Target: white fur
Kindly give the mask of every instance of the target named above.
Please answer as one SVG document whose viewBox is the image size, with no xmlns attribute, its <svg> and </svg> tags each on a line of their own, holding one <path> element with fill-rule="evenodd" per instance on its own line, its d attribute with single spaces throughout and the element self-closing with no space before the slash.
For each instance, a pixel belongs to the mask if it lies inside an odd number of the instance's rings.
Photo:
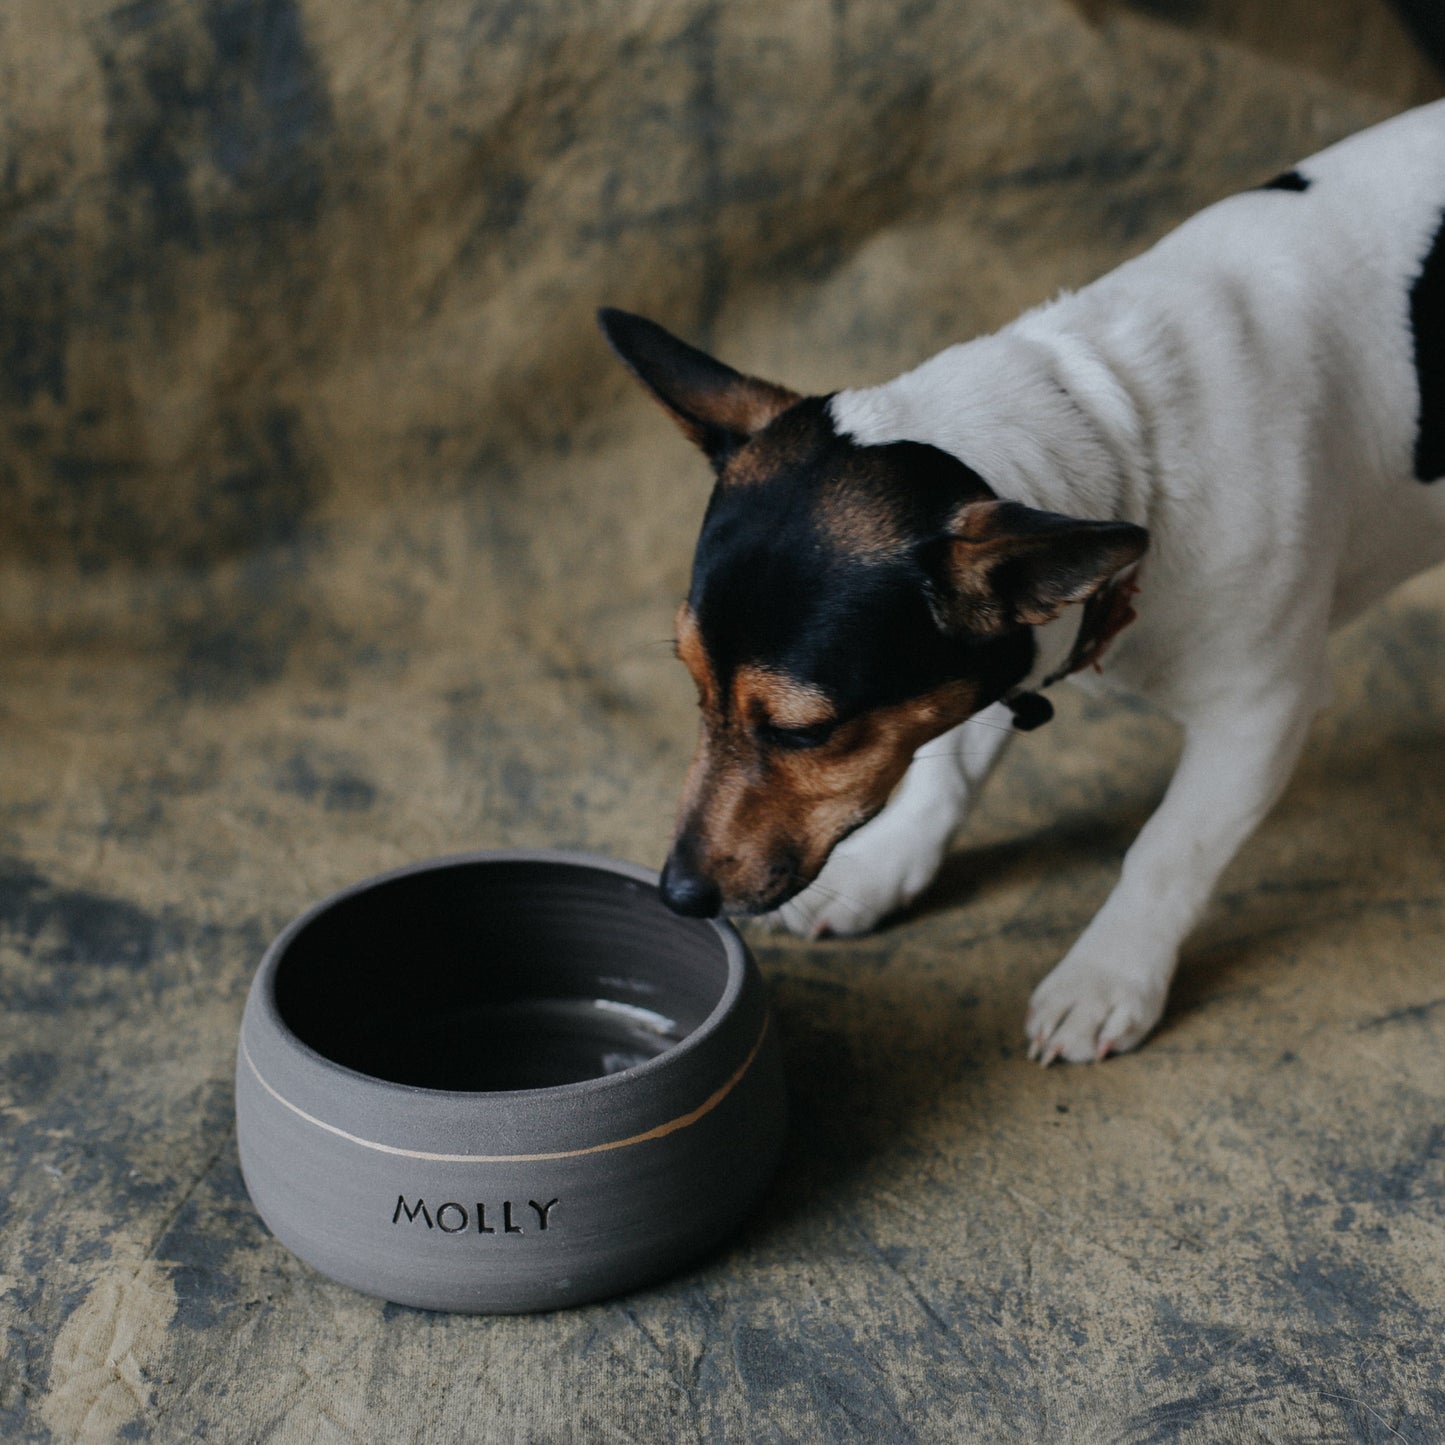
<svg viewBox="0 0 1445 1445">
<path fill-rule="evenodd" d="M 1295 763 L 1312 715 L 1329 700 L 1326 633 L 1412 574 L 1445 557 L 1445 480 L 1426 486 L 1411 474 L 1420 406 L 1407 301 L 1445 207 L 1445 101 L 1377 126 L 1300 164 L 1307 192 L 1263 190 L 1229 198 L 1196 216 L 1147 252 L 1086 288 L 1028 314 L 998 334 L 951 348 L 883 386 L 838 394 L 832 408 L 837 427 L 864 445 L 908 439 L 940 446 L 973 467 L 1004 497 L 1073 516 L 1134 521 L 1151 529 L 1136 622 L 1115 640 L 1094 683 L 1151 697 L 1184 725 L 1184 751 L 1166 796 L 1129 851 L 1116 890 L 1065 958 L 1035 991 L 1025 1026 L 1033 1057 L 1089 1060 L 1137 1045 L 1160 1018 L 1181 943 L 1198 920 L 1223 869 L 1279 795 Z M 925 746 L 885 812 L 838 847 L 816 884 L 780 911 L 783 925 L 804 933 L 861 931 L 917 894 L 932 875 L 1008 734 L 987 732 L 999 708 Z"/>
</svg>

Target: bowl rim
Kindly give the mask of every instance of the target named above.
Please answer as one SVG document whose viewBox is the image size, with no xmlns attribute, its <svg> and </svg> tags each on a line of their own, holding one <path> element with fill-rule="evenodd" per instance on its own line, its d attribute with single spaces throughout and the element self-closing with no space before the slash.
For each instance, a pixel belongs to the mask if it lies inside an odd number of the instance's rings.
<svg viewBox="0 0 1445 1445">
<path fill-rule="evenodd" d="M 321 898 L 291 920 L 267 947 L 253 982 L 252 999 L 267 1026 L 304 1061 L 332 1075 L 400 1099 L 450 1101 L 496 1101 L 499 1106 L 541 1099 L 572 1098 L 620 1090 L 664 1071 L 704 1046 L 721 1028 L 743 996 L 749 970 L 749 954 L 737 929 L 725 918 L 686 921 L 710 927 L 721 946 L 728 973 L 720 998 L 704 1019 L 680 1041 L 647 1060 L 610 1074 L 546 1087 L 474 1091 L 433 1088 L 389 1080 L 354 1069 L 326 1056 L 295 1033 L 282 1017 L 274 992 L 278 964 L 297 935 L 317 917 L 355 896 L 412 875 L 471 865 L 498 863 L 541 863 L 613 874 L 656 889 L 660 874 L 640 865 L 577 849 L 475 849 L 435 856 L 371 875 Z M 260 1081 L 265 1084 L 246 1042 L 248 1018 L 241 1029 L 241 1052 Z M 755 1055 L 768 1026 L 765 1011 L 761 1031 L 747 1060 Z"/>
</svg>

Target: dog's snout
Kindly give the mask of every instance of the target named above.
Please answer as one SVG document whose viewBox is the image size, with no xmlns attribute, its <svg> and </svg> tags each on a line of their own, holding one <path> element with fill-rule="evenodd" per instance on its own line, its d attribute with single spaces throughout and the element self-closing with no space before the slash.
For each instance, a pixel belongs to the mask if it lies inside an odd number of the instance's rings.
<svg viewBox="0 0 1445 1445">
<path fill-rule="evenodd" d="M 659 887 L 662 898 L 667 907 L 680 915 L 703 918 L 715 917 L 720 911 L 722 903 L 721 891 L 717 884 L 701 873 L 685 847 L 679 845 L 673 850 L 662 871 Z"/>
</svg>

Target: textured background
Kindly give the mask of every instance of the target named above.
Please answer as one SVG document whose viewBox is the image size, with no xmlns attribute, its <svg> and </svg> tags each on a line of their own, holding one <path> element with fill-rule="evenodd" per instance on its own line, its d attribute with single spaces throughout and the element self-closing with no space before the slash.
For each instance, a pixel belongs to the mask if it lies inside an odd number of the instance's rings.
<svg viewBox="0 0 1445 1445">
<path fill-rule="evenodd" d="M 8 0 L 0 9 L 0 494 L 0 1437 L 310 1441 L 1435 1441 L 1445 1417 L 1445 577 L 1425 578 L 1339 640 L 1340 690 L 1281 806 L 1233 869 L 1189 954 L 1164 1028 L 1142 1053 L 1098 1067 L 1038 1071 L 1020 1053 L 1026 996 L 1103 898 L 1124 847 L 1163 788 L 1176 740 L 1156 717 L 1062 699 L 1059 722 L 1015 748 L 972 832 L 920 908 L 873 939 L 821 946 L 759 940 L 786 1041 L 795 1123 L 779 1184 L 736 1248 L 676 1283 L 559 1317 L 437 1317 L 385 1306 L 318 1279 L 266 1234 L 243 1193 L 230 1125 L 232 1052 L 246 985 L 268 937 L 313 897 L 381 867 L 473 845 L 574 844 L 656 864 L 693 731 L 691 689 L 665 642 L 706 491 L 704 468 L 611 363 L 591 326 L 597 302 L 642 308 L 742 365 L 808 389 L 873 380 L 1109 267 L 1209 200 L 1260 181 L 1326 142 L 1441 90 L 1383 0 L 734 0 Z"/>
</svg>

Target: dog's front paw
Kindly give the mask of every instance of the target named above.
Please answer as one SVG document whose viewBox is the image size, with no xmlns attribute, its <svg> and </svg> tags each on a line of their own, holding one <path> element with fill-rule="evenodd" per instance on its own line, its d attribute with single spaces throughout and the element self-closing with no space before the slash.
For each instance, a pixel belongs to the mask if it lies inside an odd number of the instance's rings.
<svg viewBox="0 0 1445 1445">
<path fill-rule="evenodd" d="M 921 848 L 916 838 L 906 851 L 899 849 L 892 829 L 869 832 L 885 821 L 882 816 L 846 839 L 836 848 L 815 882 L 776 910 L 761 917 L 763 926 L 808 938 L 861 935 L 873 929 L 881 920 L 912 902 L 930 884 L 943 859 L 947 840 Z"/>
<path fill-rule="evenodd" d="M 1159 970 L 1111 968 L 1073 957 L 1067 958 L 1035 989 L 1025 1021 L 1029 1057 L 1047 1065 L 1060 1057 L 1071 1062 L 1094 1062 L 1135 1047 L 1147 1036 L 1162 1015 L 1167 991 L 1167 970 L 1162 984 L 1156 981 Z"/>
</svg>

